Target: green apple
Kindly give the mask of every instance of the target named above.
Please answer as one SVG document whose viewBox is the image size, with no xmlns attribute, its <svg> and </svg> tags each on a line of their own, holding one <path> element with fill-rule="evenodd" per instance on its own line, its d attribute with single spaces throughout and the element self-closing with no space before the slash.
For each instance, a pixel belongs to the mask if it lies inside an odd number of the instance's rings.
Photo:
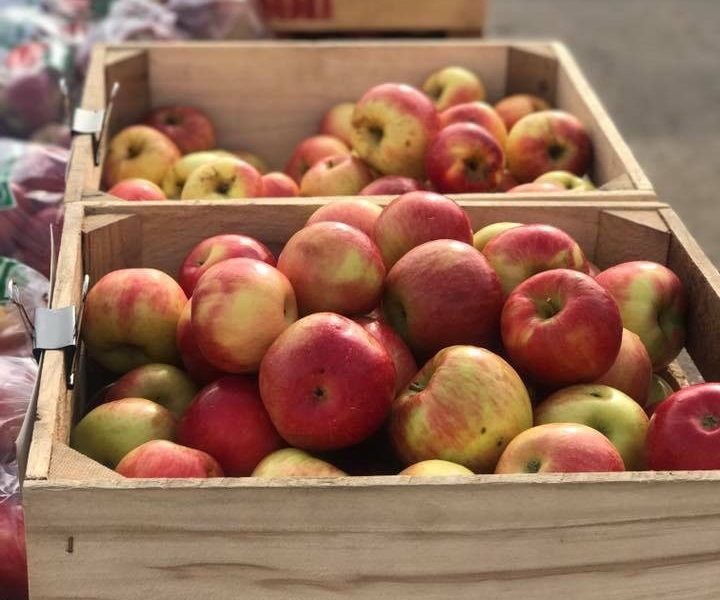
<svg viewBox="0 0 720 600">
<path fill-rule="evenodd" d="M 294 448 L 284 448 L 271 453 L 260 462 L 252 473 L 253 477 L 267 478 L 288 477 L 334 477 L 345 476 L 346 473 L 327 462 L 313 456 L 302 450 Z"/>
</svg>

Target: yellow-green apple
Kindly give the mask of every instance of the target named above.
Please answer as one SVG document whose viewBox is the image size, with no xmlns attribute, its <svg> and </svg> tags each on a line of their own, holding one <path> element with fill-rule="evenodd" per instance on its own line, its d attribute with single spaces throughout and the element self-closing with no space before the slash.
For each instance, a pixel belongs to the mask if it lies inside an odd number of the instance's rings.
<svg viewBox="0 0 720 600">
<path fill-rule="evenodd" d="M 397 394 L 408 385 L 418 370 L 416 362 L 410 350 L 403 340 L 390 325 L 380 319 L 368 317 L 360 317 L 353 319 L 385 347 L 392 359 L 395 367 L 396 377 L 395 393 Z"/>
<path fill-rule="evenodd" d="M 182 154 L 214 149 L 216 145 L 215 127 L 209 117 L 198 108 L 180 105 L 178 106 L 165 106 L 154 109 L 145 117 L 145 124 L 159 130 L 174 142 Z"/>
<path fill-rule="evenodd" d="M 533 181 L 543 174 L 552 171 L 563 170 L 581 176 L 588 171 L 592 157 L 592 143 L 582 123 L 574 116 L 566 112 L 558 110 L 531 113 L 518 121 L 509 133 L 506 146 L 506 153 L 509 169 L 515 178 L 522 183 Z"/>
<path fill-rule="evenodd" d="M 176 430 L 176 419 L 168 409 L 148 399 L 130 397 L 102 404 L 87 413 L 72 430 L 71 446 L 78 451 L 110 468 L 114 468 L 124 456 L 134 449 L 148 441 L 156 439 L 173 440 Z"/>
<path fill-rule="evenodd" d="M 256 377 L 232 375 L 223 377 L 205 387 L 199 392 L 179 423 L 177 433 L 177 443 L 208 453 L 218 462 L 227 477 L 249 476 L 261 460 L 269 454 L 282 447 L 284 443 L 272 423 L 260 397 Z"/>
<path fill-rule="evenodd" d="M 181 195 L 182 200 L 204 199 L 215 200 L 246 198 L 254 198 L 262 195 L 262 184 L 261 177 L 257 170 L 248 163 L 240 159 L 221 156 L 200 166 L 190 173 L 184 186 Z"/>
<path fill-rule="evenodd" d="M 560 186 L 563 190 L 576 192 L 585 191 L 591 191 L 597 189 L 587 177 L 580 177 L 568 171 L 560 170 L 556 170 L 545 173 L 539 176 L 533 183 L 542 184 L 554 184 Z"/>
<path fill-rule="evenodd" d="M 391 175 L 385 175 L 373 181 L 360 191 L 358 195 L 384 195 L 397 196 L 411 191 L 415 191 L 424 189 L 422 183 L 414 179 L 407 177 Z"/>
<path fill-rule="evenodd" d="M 210 478 L 223 477 L 224 473 L 216 460 L 208 454 L 202 451 L 184 446 L 165 440 L 151 440 L 129 452 L 118 464 L 115 470 L 126 478 Z"/>
<path fill-rule="evenodd" d="M 583 273 L 567 269 L 554 269 L 534 275 L 519 285 L 506 300 L 501 317 L 502 341 L 512 364 L 534 378 L 537 382 L 556 386 L 591 381 L 608 371 L 617 357 L 622 338 L 622 325 L 618 308 L 612 297 L 594 279 Z"/>
<path fill-rule="evenodd" d="M 684 345 L 685 329 L 686 297 L 683 286 L 677 275 L 663 265 L 648 261 L 631 261 L 610 267 L 596 276 L 595 280 L 610 293 L 619 306 L 624 326 L 638 335 L 648 351 L 655 371 L 664 368 L 678 355 Z"/>
<path fill-rule="evenodd" d="M 178 322 L 176 338 L 178 349 L 180 353 L 183 364 L 188 373 L 195 382 L 201 385 L 205 385 L 221 377 L 224 373 L 210 364 L 199 349 L 192 327 L 191 313 L 192 309 L 192 299 L 190 299 L 185 306 Z"/>
<path fill-rule="evenodd" d="M 656 374 L 653 373 L 650 386 L 648 396 L 644 404 L 645 412 L 651 417 L 654 413 L 658 405 L 672 394 L 674 390 L 666 380 Z"/>
<path fill-rule="evenodd" d="M 426 242 L 439 239 L 452 239 L 472 245 L 473 234 L 469 218 L 463 209 L 451 199 L 436 193 L 427 191 L 415 191 L 403 194 L 385 207 L 375 225 L 374 238 L 382 254 L 386 267 L 390 268 L 411 249 Z"/>
<path fill-rule="evenodd" d="M 506 297 L 521 283 L 535 274 L 552 269 L 570 269 L 588 273 L 588 264 L 585 255 L 575 240 L 563 231 L 553 226 L 541 224 L 530 224 L 510 228 L 500 233 L 487 242 L 482 251 L 499 277 L 503 291 Z"/>
<path fill-rule="evenodd" d="M 405 476 L 423 477 L 442 476 L 466 476 L 473 475 L 473 472 L 465 466 L 445 460 L 433 459 L 429 459 L 411 465 L 402 470 L 398 475 Z"/>
<path fill-rule="evenodd" d="M 489 192 L 495 190 L 500 185 L 503 175 L 505 159 L 502 147 L 486 129 L 472 123 L 455 123 L 444 128 L 438 133 L 428 147 L 425 158 L 425 167 L 427 175 L 436 190 L 446 193 Z"/>
<path fill-rule="evenodd" d="M 168 409 L 175 417 L 180 418 L 193 399 L 199 388 L 187 374 L 180 369 L 172 365 L 155 363 L 138 367 L 127 373 L 114 382 L 107 391 L 104 397 L 105 402 L 131 397 L 144 398 L 155 402 Z"/>
<path fill-rule="evenodd" d="M 261 178 L 263 191 L 261 196 L 274 198 L 283 197 L 296 197 L 300 195 L 300 190 L 296 182 L 290 177 L 284 173 L 280 172 L 271 172 L 264 174 Z"/>
<path fill-rule="evenodd" d="M 379 172 L 386 175 L 401 175 L 419 179 L 424 177 L 424 156 L 429 143 L 439 128 L 437 112 L 431 100 L 420 91 L 406 84 L 386 83 L 374 87 L 367 91 L 358 102 L 353 113 L 352 122 L 353 130 L 351 136 L 353 149 L 359 157 Z"/>
<path fill-rule="evenodd" d="M 594 383 L 610 386 L 623 392 L 635 400 L 640 406 L 644 406 L 649 393 L 652 375 L 652 365 L 646 349 L 639 336 L 627 329 L 623 329 L 620 349 L 614 363 L 606 373 L 594 380 Z"/>
<path fill-rule="evenodd" d="M 344 471 L 325 461 L 313 456 L 302 450 L 295 448 L 283 448 L 268 455 L 258 465 L 252 474 L 253 477 L 266 478 L 291 477 L 339 477 L 347 475 Z"/>
<path fill-rule="evenodd" d="M 264 354 L 276 338 L 292 323 L 297 319 L 297 306 L 295 294 L 287 277 L 272 265 L 250 258 L 232 258 L 216 264 L 206 271 L 197 283 L 193 294 L 191 315 L 192 331 L 202 354 L 213 367 L 231 373 L 244 373 L 256 371 Z"/>
<path fill-rule="evenodd" d="M 543 99 L 530 94 L 515 94 L 506 97 L 497 102 L 494 107 L 498 114 L 503 120 L 508 132 L 510 132 L 517 121 L 531 113 L 549 110 L 552 107 Z"/>
<path fill-rule="evenodd" d="M 440 127 L 443 128 L 455 123 L 473 123 L 482 127 L 488 131 L 503 149 L 505 147 L 507 136 L 507 130 L 503 121 L 496 111 L 488 103 L 481 101 L 474 101 L 453 106 L 445 110 L 439 114 L 440 123 Z"/>
<path fill-rule="evenodd" d="M 331 221 L 344 223 L 360 230 L 373 239 L 375 224 L 382 211 L 382 207 L 374 203 L 367 200 L 357 199 L 343 199 L 330 202 L 322 206 L 313 213 L 308 219 L 305 226 L 320 222 Z"/>
<path fill-rule="evenodd" d="M 349 154 L 340 154 L 321 159 L 310 168 L 303 176 L 300 183 L 300 194 L 304 196 L 351 196 L 356 195 L 373 180 L 373 175 L 369 168 L 361 159 Z"/>
<path fill-rule="evenodd" d="M 28 586 L 27 563 L 25 536 L 25 524 L 22 504 L 19 493 L 4 497 L 0 505 L 0 581 L 2 585 L 3 598 L 7 600 L 26 600 L 28 596 Z"/>
<path fill-rule="evenodd" d="M 318 133 L 333 136 L 341 140 L 350 147 L 351 143 L 352 121 L 352 116 L 355 106 L 355 102 L 341 102 L 331 107 L 324 115 L 321 121 Z"/>
<path fill-rule="evenodd" d="M 565 191 L 565 188 L 558 184 L 550 182 L 531 182 L 529 183 L 520 184 L 509 189 L 506 193 L 555 193 Z"/>
<path fill-rule="evenodd" d="M 299 320 L 280 335 L 267 352 L 261 364 L 259 376 L 261 398 L 281 436 L 291 445 L 306 450 L 328 450 L 346 447 L 359 443 L 378 430 L 388 413 L 394 394 L 396 376 L 392 358 L 383 345 L 356 323 L 342 316 L 331 313 L 315 313 Z"/>
<path fill-rule="evenodd" d="M 354 227 L 338 222 L 324 221 L 305 226 L 289 239 L 278 258 L 278 269 L 288 278 L 295 292 L 299 311 L 301 315 L 325 311 L 351 315 L 368 313 L 379 304 L 386 271 L 378 248 L 366 234 Z"/>
<path fill-rule="evenodd" d="M 645 467 L 644 448 L 649 420 L 642 407 L 626 394 L 608 386 L 593 384 L 581 384 L 560 389 L 541 402 L 535 409 L 534 418 L 536 425 L 551 423 L 578 423 L 592 427 L 607 437 L 617 449 L 627 470 L 639 470 Z"/>
<path fill-rule="evenodd" d="M 507 168 L 505 168 L 500 182 L 496 188 L 495 192 L 506 192 L 518 185 L 518 182 L 509 171 Z"/>
<path fill-rule="evenodd" d="M 481 253 L 468 244 L 454 240 L 442 239 L 425 243 L 409 251 L 390 270 L 386 278 L 383 305 L 384 317 L 418 356 L 430 356 L 445 347 L 455 344 L 487 345 L 495 342 L 502 303 L 502 293 L 497 276 Z"/>
<path fill-rule="evenodd" d="M 180 152 L 174 142 L 162 133 L 153 128 L 143 125 L 133 125 L 122 130 L 111 139 L 104 163 L 103 181 L 106 188 L 110 188 L 122 180 L 134 178 L 141 178 L 160 185 L 166 172 L 180 157 Z"/>
<path fill-rule="evenodd" d="M 390 420 L 390 435 L 398 455 L 408 465 L 424 460 L 439 459 L 458 463 L 477 473 L 491 473 L 507 444 L 521 432 L 532 426 L 532 409 L 527 391 L 520 377 L 508 363 L 497 355 L 485 349 L 472 346 L 451 346 L 442 350 L 427 362 L 409 385 L 393 402 Z"/>
<path fill-rule="evenodd" d="M 320 160 L 341 154 L 350 154 L 350 149 L 342 140 L 330 135 L 316 135 L 305 139 L 296 146 L 284 170 L 284 172 L 299 184 L 306 172 Z"/>
<path fill-rule="evenodd" d="M 221 157 L 234 157 L 230 152 L 219 151 L 212 151 L 194 152 L 183 156 L 172 165 L 166 172 L 162 180 L 162 188 L 167 197 L 173 199 L 178 199 L 182 196 L 182 191 L 189 176 L 194 170 L 203 165 L 214 161 Z"/>
<path fill-rule="evenodd" d="M 178 364 L 179 357 L 175 341 L 177 324 L 187 298 L 181 287 L 168 275 L 158 270 L 145 268 L 115 270 L 105 275 L 92 288 L 86 297 L 83 324 L 83 336 L 89 356 L 111 371 L 118 373 L 124 373 L 144 364 L 155 363 Z"/>
<path fill-rule="evenodd" d="M 485 99 L 485 89 L 483 83 L 476 74 L 466 68 L 459 66 L 448 66 L 432 73 L 425 81 L 422 87 L 423 91 L 433 100 L 438 111 L 443 111 L 452 106 L 474 101 L 481 101 Z"/>
<path fill-rule="evenodd" d="M 230 153 L 248 163 L 256 169 L 261 174 L 266 174 L 272 171 L 265 160 L 256 154 L 245 150 L 235 150 Z"/>
<path fill-rule="evenodd" d="M 238 234 L 221 234 L 206 239 L 195 246 L 186 256 L 179 270 L 178 282 L 189 298 L 192 294 L 198 280 L 212 266 L 227 259 L 244 257 L 259 260 L 272 266 L 276 265 L 275 257 L 269 249 L 261 242 L 251 237 Z"/>
<path fill-rule="evenodd" d="M 720 470 L 720 383 L 701 383 L 682 388 L 675 392 L 658 406 L 650 422 L 646 443 L 647 467 L 652 470 Z"/>
<path fill-rule="evenodd" d="M 131 201 L 144 201 L 163 200 L 167 199 L 166 195 L 158 185 L 145 179 L 139 178 L 130 178 L 118 182 L 108 190 L 108 194 L 123 199 Z"/>
<path fill-rule="evenodd" d="M 500 458 L 495 470 L 495 474 L 534 473 L 614 472 L 625 470 L 623 460 L 615 446 L 606 436 L 594 429 L 585 425 L 574 423 L 548 423 L 525 430 L 511 441 Z"/>
<path fill-rule="evenodd" d="M 513 228 L 523 225 L 522 223 L 508 222 L 496 222 L 483 227 L 473 235 L 473 244 L 476 249 L 482 252 L 487 244 L 487 243 L 503 232 Z"/>
</svg>

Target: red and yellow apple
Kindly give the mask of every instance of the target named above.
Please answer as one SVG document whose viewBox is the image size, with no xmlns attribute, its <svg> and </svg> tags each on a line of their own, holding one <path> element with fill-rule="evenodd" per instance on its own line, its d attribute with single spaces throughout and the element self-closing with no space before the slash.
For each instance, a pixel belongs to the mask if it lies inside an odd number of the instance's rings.
<svg viewBox="0 0 720 600">
<path fill-rule="evenodd" d="M 263 191 L 261 177 L 257 170 L 248 163 L 237 158 L 221 156 L 198 167 L 190 173 L 183 187 L 181 199 L 186 200 L 200 199 L 217 200 L 247 198 L 253 198 L 261 196 Z"/>
<path fill-rule="evenodd" d="M 145 124 L 159 130 L 174 142 L 182 154 L 214 149 L 216 145 L 215 129 L 211 120 L 199 109 L 189 106 L 167 106 L 154 109 L 146 117 Z"/>
<path fill-rule="evenodd" d="M 253 166 L 261 175 L 268 174 L 271 170 L 266 161 L 255 153 L 245 150 L 234 150 L 229 153 Z"/>
<path fill-rule="evenodd" d="M 300 195 L 300 189 L 296 182 L 290 177 L 284 173 L 278 172 L 272 172 L 262 175 L 261 179 L 262 185 L 262 196 L 274 198 L 285 197 L 296 197 Z"/>
<path fill-rule="evenodd" d="M 439 116 L 440 122 L 440 127 L 443 128 L 455 123 L 473 123 L 482 127 L 488 131 L 503 149 L 505 147 L 507 136 L 507 130 L 502 119 L 494 109 L 488 103 L 481 101 L 475 101 L 453 106 L 441 112 Z"/>
<path fill-rule="evenodd" d="M 319 134 L 330 135 L 339 139 L 349 146 L 351 145 L 352 122 L 352 117 L 355 106 L 355 102 L 341 102 L 331 107 L 324 115 L 321 121 L 319 129 Z"/>
<path fill-rule="evenodd" d="M 339 477 L 346 476 L 346 473 L 333 465 L 296 448 L 283 448 L 268 455 L 260 462 L 252 474 L 253 477 L 266 478 L 291 477 Z"/>
<path fill-rule="evenodd" d="M 216 460 L 208 454 L 199 450 L 180 445 L 166 440 L 150 440 L 131 451 L 118 463 L 115 470 L 126 478 L 212 478 L 225 476 L 222 469 Z"/>
<path fill-rule="evenodd" d="M 639 336 L 629 330 L 624 328 L 619 352 L 613 364 L 607 372 L 595 380 L 594 383 L 610 386 L 623 392 L 638 402 L 640 406 L 644 406 L 648 397 L 652 376 L 652 365 L 646 349 Z"/>
<path fill-rule="evenodd" d="M 182 192 L 189 176 L 195 169 L 208 163 L 212 163 L 219 158 L 236 158 L 229 152 L 219 151 L 212 151 L 194 152 L 183 156 L 172 165 L 166 172 L 162 180 L 162 188 L 165 194 L 168 198 L 175 199 L 181 198 Z"/>
<path fill-rule="evenodd" d="M 134 201 L 144 201 L 163 200 L 167 199 L 166 195 L 158 185 L 145 179 L 139 178 L 132 178 L 119 181 L 108 190 L 108 194 L 125 200 Z"/>
<path fill-rule="evenodd" d="M 525 116 L 532 113 L 549 110 L 552 107 L 544 100 L 536 96 L 529 94 L 515 94 L 506 97 L 497 102 L 494 107 L 496 111 L 503 120 L 508 132 L 510 132 L 516 122 Z"/>
<path fill-rule="evenodd" d="M 341 154 L 350 154 L 350 149 L 343 141 L 333 136 L 327 135 L 315 135 L 304 140 L 297 145 L 292 154 L 284 170 L 284 172 L 299 184 L 306 172 L 320 160 Z"/>
<path fill-rule="evenodd" d="M 473 472 L 465 466 L 445 460 L 433 459 L 429 459 L 412 464 L 401 471 L 398 475 L 405 476 L 419 477 L 456 476 L 468 476 L 473 475 Z"/>
<path fill-rule="evenodd" d="M 200 351 L 192 327 L 191 315 L 192 307 L 192 300 L 190 299 L 185 306 L 178 322 L 176 337 L 177 346 L 184 366 L 191 378 L 199 385 L 205 385 L 217 379 L 223 375 L 223 372 L 211 365 Z"/>
<path fill-rule="evenodd" d="M 358 195 L 382 195 L 397 196 L 411 191 L 415 191 L 424 189 L 423 184 L 415 179 L 407 177 L 392 175 L 385 175 L 373 181 L 362 189 Z"/>
<path fill-rule="evenodd" d="M 536 182 L 538 181 L 516 185 L 508 190 L 507 193 L 555 193 L 565 191 L 565 188 L 558 184 L 550 182 Z"/>
<path fill-rule="evenodd" d="M 452 106 L 474 101 L 481 101 L 485 99 L 485 88 L 479 77 L 469 69 L 459 66 L 448 66 L 432 73 L 425 81 L 422 87 L 423 91 L 433 100 L 438 111 L 443 111 Z"/>
<path fill-rule="evenodd" d="M 473 244 L 476 249 L 482 252 L 487 244 L 490 241 L 500 234 L 509 229 L 523 225 L 522 223 L 508 222 L 497 222 L 488 225 L 475 232 L 473 236 Z"/>
<path fill-rule="evenodd" d="M 303 176 L 300 183 L 300 194 L 304 196 L 355 196 L 373 180 L 373 174 L 364 162 L 355 156 L 348 154 L 340 154 L 321 159 L 310 168 Z"/>
<path fill-rule="evenodd" d="M 347 224 L 360 230 L 374 240 L 374 230 L 377 219 L 382 212 L 382 207 L 370 201 L 359 199 L 342 199 L 329 202 L 316 210 L 307 220 L 306 226 L 320 222 L 333 221 Z"/>
<path fill-rule="evenodd" d="M 551 184 L 559 186 L 562 190 L 575 192 L 590 191 L 597 189 L 587 177 L 580 177 L 568 171 L 560 170 L 556 170 L 545 173 L 541 175 L 532 183 L 526 185 L 538 184 L 543 185 Z"/>
</svg>

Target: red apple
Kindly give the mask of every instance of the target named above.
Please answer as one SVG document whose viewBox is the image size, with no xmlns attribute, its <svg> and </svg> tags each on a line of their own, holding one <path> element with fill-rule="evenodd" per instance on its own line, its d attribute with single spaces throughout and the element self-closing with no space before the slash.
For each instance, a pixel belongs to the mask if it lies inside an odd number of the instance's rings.
<svg viewBox="0 0 720 600">
<path fill-rule="evenodd" d="M 261 396 L 273 422 L 284 439 L 292 445 L 302 449 L 327 450 L 351 446 L 370 436 L 379 428 L 388 413 L 394 393 L 396 375 L 391 356 L 382 345 L 359 325 L 344 317 L 330 313 L 316 313 L 299 320 L 285 331 L 267 351 L 260 368 L 260 388 Z"/>
<path fill-rule="evenodd" d="M 142 178 L 130 178 L 118 182 L 108 190 L 108 194 L 123 199 L 131 201 L 141 201 L 166 200 L 167 198 L 164 192 L 157 184 Z"/>
<path fill-rule="evenodd" d="M 622 325 L 618 308 L 611 296 L 593 279 L 585 274 L 567 269 L 555 269 L 534 275 L 519 285 L 509 296 L 502 310 L 501 323 L 503 343 L 512 363 L 535 378 L 539 382 L 551 385 L 563 385 L 591 381 L 608 371 L 617 357 L 622 337 Z"/>
<path fill-rule="evenodd" d="M 595 380 L 595 383 L 607 385 L 623 392 L 638 402 L 640 406 L 644 406 L 649 394 L 652 375 L 652 365 L 648 353 L 639 336 L 627 329 L 623 329 L 621 346 L 617 356 L 611 368 L 604 374 Z"/>
<path fill-rule="evenodd" d="M 132 478 L 205 478 L 224 477 L 222 469 L 216 460 L 208 454 L 199 450 L 182 446 L 166 440 L 151 440 L 129 452 L 120 462 L 115 470 L 125 477 Z"/>
<path fill-rule="evenodd" d="M 355 156 L 348 154 L 340 154 L 321 159 L 312 166 L 303 176 L 300 183 L 300 193 L 304 196 L 352 196 L 356 195 L 373 180 L 373 174 L 364 162 Z"/>
<path fill-rule="evenodd" d="M 343 199 L 330 202 L 322 206 L 311 215 L 306 223 L 306 226 L 320 222 L 331 221 L 344 223 L 358 229 L 373 239 L 375 224 L 382 211 L 381 207 L 369 201 L 360 199 Z"/>
<path fill-rule="evenodd" d="M 415 191 L 424 189 L 422 183 L 416 180 L 408 177 L 390 175 L 386 175 L 375 180 L 369 184 L 359 192 L 359 195 L 384 195 L 397 196 L 411 191 Z"/>
<path fill-rule="evenodd" d="M 272 266 L 276 266 L 276 261 L 271 251 L 263 244 L 257 240 L 247 236 L 235 234 L 222 234 L 205 239 L 192 248 L 184 260 L 179 271 L 178 281 L 188 297 L 192 295 L 195 287 L 201 276 L 211 267 L 227 259 L 244 257 L 262 261 Z"/>
<path fill-rule="evenodd" d="M 328 135 L 316 135 L 304 140 L 296 146 L 285 168 L 284 172 L 299 184 L 302 178 L 309 169 L 322 159 L 341 154 L 349 154 L 350 150 L 347 145 L 338 138 Z"/>
<path fill-rule="evenodd" d="M 424 175 L 424 155 L 429 144 L 439 127 L 437 112 L 431 100 L 420 91 L 408 85 L 393 83 L 385 83 L 372 88 L 363 95 L 356 105 L 352 120 L 353 129 L 351 137 L 353 148 L 360 158 L 382 174 L 389 175 L 400 175 L 421 179 Z"/>
<path fill-rule="evenodd" d="M 201 353 L 213 367 L 232 373 L 256 372 L 265 352 L 276 338 L 297 318 L 297 306 L 295 294 L 287 277 L 277 269 L 263 262 L 248 258 L 233 258 L 221 262 L 208 269 L 198 282 L 193 295 L 192 312 L 192 330 Z"/>
<path fill-rule="evenodd" d="M 584 175 L 589 169 L 592 157 L 592 143 L 582 123 L 575 116 L 563 111 L 554 110 L 531 113 L 517 122 L 510 132 L 506 143 L 506 152 L 509 170 L 519 182 L 529 182 L 550 171 L 568 171 L 580 176 Z"/>
<path fill-rule="evenodd" d="M 191 315 L 192 305 L 192 300 L 189 300 L 182 312 L 179 320 L 176 334 L 177 346 L 181 356 L 183 364 L 191 377 L 195 382 L 201 385 L 205 385 L 221 377 L 224 373 L 210 364 L 201 352 L 197 344 L 192 327 Z"/>
<path fill-rule="evenodd" d="M 518 182 L 509 171 L 508 171 L 506 167 L 503 171 L 502 177 L 495 191 L 499 193 L 502 192 L 506 192 L 518 185 Z"/>
<path fill-rule="evenodd" d="M 485 87 L 477 75 L 466 68 L 459 66 L 449 66 L 432 73 L 423 84 L 423 90 L 434 102 L 438 111 L 443 111 L 452 106 L 474 101 L 482 101 L 485 97 Z"/>
<path fill-rule="evenodd" d="M 0 588 L 3 600 L 26 600 L 28 596 L 27 561 L 25 543 L 25 527 L 23 510 L 19 496 L 12 496 L 0 498 Z"/>
<path fill-rule="evenodd" d="M 491 239 L 483 248 L 483 253 L 499 277 L 503 291 L 506 297 L 521 283 L 533 275 L 543 271 L 554 269 L 571 269 L 587 273 L 588 265 L 585 255 L 575 240 L 562 230 L 549 225 L 533 224 L 510 228 Z"/>
<path fill-rule="evenodd" d="M 326 311 L 352 315 L 367 313 L 378 305 L 386 272 L 379 250 L 373 241 L 361 231 L 344 223 L 332 222 L 319 222 L 305 227 L 292 236 L 285 246 L 278 259 L 278 269 L 287 277 L 295 291 L 299 310 L 302 315 Z"/>
<path fill-rule="evenodd" d="M 390 355 L 394 363 L 396 374 L 396 381 L 395 392 L 396 394 L 406 387 L 418 370 L 416 362 L 410 350 L 403 340 L 390 325 L 379 319 L 367 317 L 361 317 L 353 319 L 359 324 L 378 341 L 380 342 Z"/>
<path fill-rule="evenodd" d="M 450 193 L 487 192 L 495 190 L 499 185 L 503 176 L 505 157 L 501 146 L 486 129 L 472 123 L 456 123 L 446 127 L 437 134 L 429 146 L 425 158 L 425 166 L 427 174 L 435 189 L 441 192 Z"/>
<path fill-rule="evenodd" d="M 333 136 L 341 140 L 350 147 L 351 143 L 352 123 L 352 116 L 355 106 L 355 102 L 342 102 L 333 106 L 326 112 L 321 121 L 318 133 Z"/>
<path fill-rule="evenodd" d="M 296 182 L 290 177 L 284 173 L 278 172 L 271 172 L 261 176 L 262 187 L 263 191 L 261 196 L 266 197 L 275 198 L 284 197 L 296 197 L 300 195 L 300 191 Z"/>
<path fill-rule="evenodd" d="M 440 127 L 443 128 L 455 123 L 473 123 L 482 127 L 488 131 L 503 149 L 505 146 L 507 135 L 507 130 L 503 121 L 496 111 L 486 102 L 477 101 L 455 105 L 445 110 L 439 115 L 440 121 Z"/>
<path fill-rule="evenodd" d="M 188 106 L 168 106 L 154 109 L 148 115 L 145 120 L 146 124 L 162 132 L 176 144 L 182 154 L 212 149 L 216 147 L 215 129 L 211 120 L 199 109 Z"/>
<path fill-rule="evenodd" d="M 412 249 L 393 266 L 386 278 L 383 305 L 385 318 L 417 354 L 428 356 L 447 346 L 458 344 L 489 345 L 495 340 L 502 303 L 502 292 L 496 275 L 482 254 L 468 244 L 452 240 L 443 239 L 429 242 Z"/>
<path fill-rule="evenodd" d="M 503 120 L 508 132 L 510 132 L 517 121 L 529 114 L 536 112 L 549 110 L 551 107 L 546 101 L 536 96 L 529 94 L 516 94 L 506 97 L 496 103 L 494 108 Z"/>
<path fill-rule="evenodd" d="M 296 448 L 283 448 L 268 455 L 260 462 L 252 474 L 253 477 L 266 478 L 291 477 L 340 477 L 348 475 L 333 465 Z"/>
<path fill-rule="evenodd" d="M 454 239 L 472 245 L 473 234 L 469 219 L 461 207 L 451 199 L 433 192 L 423 191 L 405 193 L 387 205 L 377 220 L 375 227 L 374 238 L 382 254 L 385 265 L 389 269 L 405 254 L 413 248 L 426 242 L 438 239 Z"/>
<path fill-rule="evenodd" d="M 180 444 L 206 452 L 219 463 L 225 475 L 232 477 L 249 476 L 262 459 L 284 445 L 260 399 L 256 378 L 248 376 L 225 376 L 202 389 L 185 413 L 178 426 L 177 440 Z"/>
<path fill-rule="evenodd" d="M 509 189 L 506 193 L 556 193 L 564 191 L 566 189 L 558 184 L 547 182 L 529 182 L 531 183 L 520 184 Z"/>
<path fill-rule="evenodd" d="M 533 427 L 522 432 L 510 442 L 500 458 L 495 470 L 495 474 L 530 473 L 616 472 L 625 470 L 622 458 L 613 444 L 601 433 L 586 425 L 570 423 L 551 423 Z"/>
</svg>

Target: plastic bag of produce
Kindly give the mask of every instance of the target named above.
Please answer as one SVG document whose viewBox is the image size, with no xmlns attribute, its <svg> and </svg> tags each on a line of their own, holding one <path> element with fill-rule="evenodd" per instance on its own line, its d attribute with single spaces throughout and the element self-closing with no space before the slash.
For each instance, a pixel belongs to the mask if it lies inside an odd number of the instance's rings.
<svg viewBox="0 0 720 600">
<path fill-rule="evenodd" d="M 0 597 L 4 600 L 26 600 L 28 596 L 26 551 L 25 546 L 24 517 L 20 497 L 18 493 L 3 494 L 3 488 L 17 488 L 17 476 L 13 474 L 4 472 L 0 467 Z"/>
<path fill-rule="evenodd" d="M 9 463 L 15 460 L 15 444 L 31 400 L 38 372 L 38 365 L 34 358 L 20 357 L 0 356 L 0 465 Z"/>
<path fill-rule="evenodd" d="M 177 15 L 177 25 L 195 39 L 220 39 L 225 38 L 232 32 L 242 33 L 242 37 L 260 37 L 266 32 L 257 2 L 252 0 L 164 0 L 165 6 Z"/>
</svg>

